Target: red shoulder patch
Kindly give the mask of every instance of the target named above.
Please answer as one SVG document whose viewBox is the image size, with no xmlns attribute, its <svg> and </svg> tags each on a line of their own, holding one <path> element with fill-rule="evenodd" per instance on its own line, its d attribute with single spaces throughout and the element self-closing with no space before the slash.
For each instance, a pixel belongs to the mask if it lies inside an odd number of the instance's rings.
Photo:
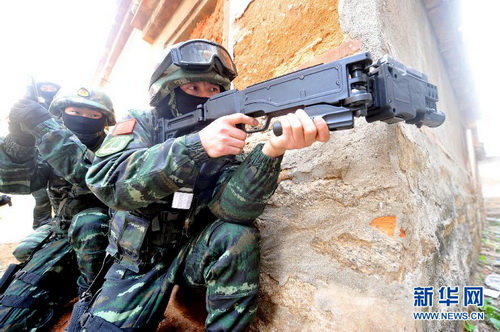
<svg viewBox="0 0 500 332">
<path fill-rule="evenodd" d="M 134 129 L 136 123 L 136 119 L 131 119 L 129 120 L 123 121 L 116 124 L 113 131 L 112 136 L 114 136 L 128 134 L 132 133 Z"/>
</svg>

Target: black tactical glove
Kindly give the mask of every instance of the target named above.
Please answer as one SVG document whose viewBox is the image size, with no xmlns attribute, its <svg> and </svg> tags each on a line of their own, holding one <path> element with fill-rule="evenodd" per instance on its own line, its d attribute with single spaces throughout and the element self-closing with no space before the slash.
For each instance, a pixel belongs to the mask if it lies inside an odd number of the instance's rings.
<svg viewBox="0 0 500 332">
<path fill-rule="evenodd" d="M 13 140 L 17 143 L 23 146 L 34 146 L 35 142 L 35 137 L 32 135 L 28 133 L 23 132 L 21 128 L 19 123 L 15 123 L 11 121 L 9 121 L 8 126 L 9 131 Z"/>
<path fill-rule="evenodd" d="M 10 122 L 15 124 L 19 124 L 23 131 L 31 130 L 38 124 L 47 120 L 51 118 L 49 112 L 41 105 L 36 102 L 32 101 L 28 99 L 22 99 L 14 105 L 11 110 L 9 116 Z"/>
<path fill-rule="evenodd" d="M 0 195 L 0 206 L 2 206 L 8 204 L 10 206 L 12 206 L 11 197 L 7 195 Z"/>
</svg>

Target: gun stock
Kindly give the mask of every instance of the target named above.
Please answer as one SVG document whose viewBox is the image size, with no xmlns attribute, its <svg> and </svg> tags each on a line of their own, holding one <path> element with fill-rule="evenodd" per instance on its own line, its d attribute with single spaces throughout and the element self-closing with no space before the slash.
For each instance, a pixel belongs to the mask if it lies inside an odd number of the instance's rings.
<svg viewBox="0 0 500 332">
<path fill-rule="evenodd" d="M 219 117 L 235 113 L 241 113 L 254 117 L 266 117 L 265 125 L 248 133 L 266 130 L 272 118 L 286 114 L 302 108 L 312 117 L 323 117 L 331 131 L 350 129 L 354 127 L 354 118 L 362 116 L 369 122 L 381 121 L 391 124 L 403 121 L 418 126 L 438 127 L 445 121 L 445 114 L 435 108 L 438 98 L 437 87 L 427 81 L 427 76 L 387 56 L 383 57 L 374 64 L 370 53 L 366 52 L 332 62 L 304 69 L 252 85 L 242 90 L 230 90 L 211 97 L 204 105 L 199 105 L 197 110 L 171 120 L 162 120 L 159 126 L 159 133 L 162 140 L 176 136 L 179 131 L 185 132 L 204 126 Z M 276 135 L 280 135 L 280 126 L 277 122 L 273 128 Z"/>
</svg>

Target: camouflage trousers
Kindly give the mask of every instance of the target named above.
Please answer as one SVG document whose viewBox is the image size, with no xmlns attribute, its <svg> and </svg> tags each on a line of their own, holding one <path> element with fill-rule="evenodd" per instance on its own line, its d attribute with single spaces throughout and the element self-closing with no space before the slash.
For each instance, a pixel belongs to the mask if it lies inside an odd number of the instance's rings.
<svg viewBox="0 0 500 332">
<path fill-rule="evenodd" d="M 86 289 L 94 278 L 101 266 L 107 244 L 107 232 L 109 219 L 105 210 L 98 208 L 92 208 L 80 212 L 74 216 L 68 230 L 62 230 L 56 224 L 45 225 L 38 228 L 35 233 L 27 237 L 15 250 L 15 256 L 22 261 L 24 265 L 13 277 L 5 291 L 0 296 L 0 331 L 18 331 L 30 329 L 35 330 L 47 327 L 66 303 L 78 295 L 78 288 Z M 38 245 L 49 235 L 44 245 L 37 249 Z"/>
<path fill-rule="evenodd" d="M 52 228 L 53 230 L 54 225 L 50 224 L 46 224 L 39 227 L 31 234 L 29 235 L 20 242 L 13 252 L 14 257 L 21 263 L 27 260 L 33 252 L 38 245 L 48 236 L 52 233 Z"/>
<path fill-rule="evenodd" d="M 32 196 L 34 197 L 35 201 L 35 206 L 33 210 L 33 230 L 41 226 L 50 222 L 52 218 L 52 207 L 48 193 L 46 188 L 43 188 L 36 191 L 32 192 Z"/>
<path fill-rule="evenodd" d="M 17 271 L 7 288 L 0 296 L 0 331 L 22 331 L 42 329 L 48 325 L 62 307 L 66 303 L 77 295 L 75 283 L 78 275 L 73 252 L 66 238 L 52 239 L 36 252 L 21 270 Z"/>
<path fill-rule="evenodd" d="M 79 318 L 80 325 L 84 331 L 108 330 L 113 331 L 154 331 L 163 317 L 174 284 L 181 284 L 196 288 L 206 288 L 208 315 L 205 322 L 207 331 L 241 331 L 246 330 L 256 315 L 258 300 L 260 254 L 259 233 L 254 227 L 218 221 L 207 226 L 201 233 L 191 239 L 172 260 L 164 257 L 148 268 L 137 273 L 127 269 L 118 263 L 113 264 L 107 272 L 103 286 L 94 298 L 89 310 Z"/>
</svg>

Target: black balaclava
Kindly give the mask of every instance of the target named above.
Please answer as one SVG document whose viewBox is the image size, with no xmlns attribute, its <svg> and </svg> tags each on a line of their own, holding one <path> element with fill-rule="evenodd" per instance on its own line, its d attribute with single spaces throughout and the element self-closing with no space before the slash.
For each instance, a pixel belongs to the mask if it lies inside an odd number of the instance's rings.
<svg viewBox="0 0 500 332">
<path fill-rule="evenodd" d="M 94 150 L 96 148 L 100 146 L 106 135 L 104 131 L 104 128 L 106 124 L 106 117 L 104 116 L 98 119 L 94 119 L 80 116 L 65 114 L 67 113 L 63 112 L 63 121 L 66 127 L 74 133 L 78 137 L 81 142 L 87 146 L 90 150 Z"/>
<path fill-rule="evenodd" d="M 179 87 L 178 87 L 172 91 L 174 92 L 168 95 L 162 100 L 160 102 L 156 108 L 160 116 L 169 119 L 175 118 L 176 114 L 182 115 L 192 112 L 196 109 L 198 105 L 206 103 L 209 98 L 205 97 L 199 97 L 191 95 L 185 92 Z"/>
<path fill-rule="evenodd" d="M 59 91 L 60 87 L 59 85 L 51 82 L 38 82 L 36 83 L 37 87 L 37 91 L 39 96 L 43 98 L 45 105 L 44 105 L 47 109 L 50 105 L 54 97 L 57 93 Z M 54 87 L 54 91 L 43 91 L 42 87 L 44 86 L 50 86 Z"/>
</svg>

